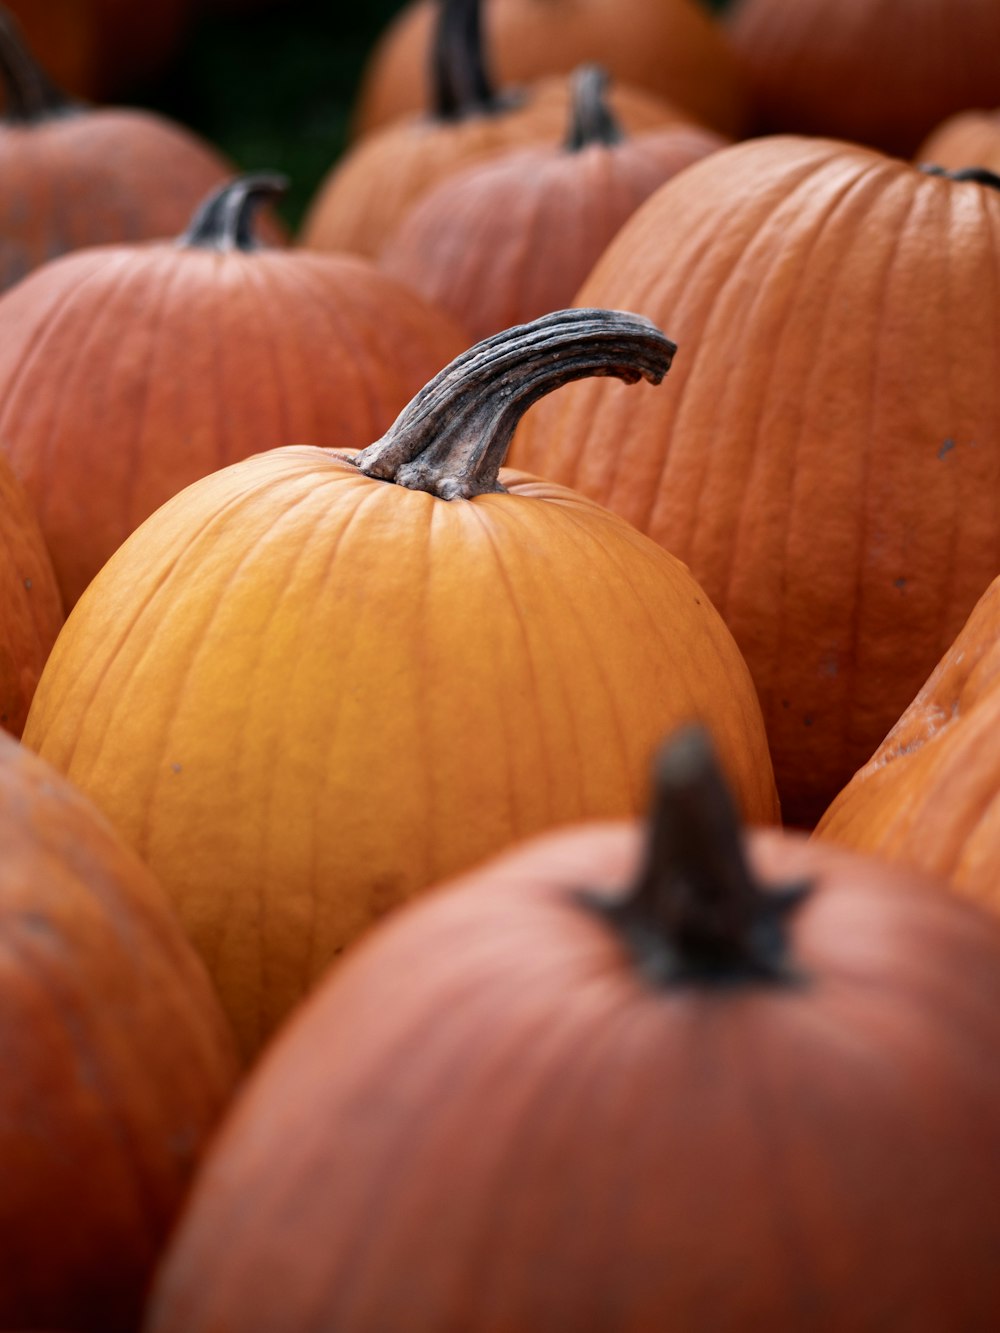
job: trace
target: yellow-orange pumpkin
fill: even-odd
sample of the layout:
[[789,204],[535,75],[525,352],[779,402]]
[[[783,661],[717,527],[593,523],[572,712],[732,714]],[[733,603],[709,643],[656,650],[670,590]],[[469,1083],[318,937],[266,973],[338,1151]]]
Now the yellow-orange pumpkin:
[[247,1050],[254,1050],[335,956],[375,918],[414,893],[527,834],[571,819],[628,814],[642,801],[649,750],[666,727],[695,716],[711,725],[748,816],[772,821],[777,810],[759,710],[742,660],[721,620],[685,568],[623,521],[571,491],[498,469],[518,415],[540,394],[580,374],[662,377],[674,348],[648,321],[606,312],[559,313],[473,347],[421,391],[382,440],[355,457],[304,446],[257,455],[194,484],[158,511],[115,554],[81,599],[58,641],[35,697],[24,738],[93,797],[159,875],[208,965]]

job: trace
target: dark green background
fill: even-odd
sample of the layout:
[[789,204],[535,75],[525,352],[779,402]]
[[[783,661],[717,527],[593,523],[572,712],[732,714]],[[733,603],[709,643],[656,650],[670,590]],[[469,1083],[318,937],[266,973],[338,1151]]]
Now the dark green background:
[[[201,12],[192,22],[182,47],[154,84],[132,91],[128,100],[160,111],[197,130],[223,150],[243,169],[275,168],[290,176],[292,187],[282,209],[287,220],[295,226],[323,174],[342,151],[351,107],[358,87],[362,66],[380,31],[403,5],[403,0],[364,0],[352,5],[340,0],[274,0],[268,5],[244,13]],[[725,0],[714,0],[714,8],[721,8]]]

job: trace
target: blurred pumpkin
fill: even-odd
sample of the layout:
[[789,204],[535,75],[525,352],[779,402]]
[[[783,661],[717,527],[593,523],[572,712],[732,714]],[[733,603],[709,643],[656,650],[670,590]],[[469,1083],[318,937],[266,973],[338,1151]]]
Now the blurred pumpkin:
[[0,128],[0,292],[31,270],[62,253],[88,245],[170,236],[181,229],[200,198],[229,174],[229,166],[213,148],[182,127],[152,113],[124,108],[89,108],[70,100],[50,82],[28,51],[13,20],[0,7],[0,82],[7,93]]
[[933,176],[874,152],[830,141],[772,137],[720,150],[661,187],[620,231],[575,299],[579,305],[611,305],[667,321],[687,353],[678,360],[671,393],[627,400],[607,384],[572,385],[529,413],[512,449],[512,463],[582,491],[620,513],[687,563],[721,612],[748,661],[762,702],[785,820],[809,827],[890,729],[1000,568],[1000,288],[989,281],[1000,244],[1000,192],[978,183]]
[[72,1328],[100,1333],[126,1333],[136,1327],[150,1274],[183,1200],[197,1160],[231,1094],[238,1074],[234,1043],[204,971],[152,877],[92,806],[46,764],[0,732],[0,1069],[0,1325],[7,1329]]
[[573,74],[569,129],[562,146],[523,148],[455,173],[424,195],[405,216],[379,255],[379,266],[450,313],[477,339],[568,304],[615,233],[646,197],[678,171],[726,144],[722,136],[694,124],[675,124],[627,137],[607,102],[605,72],[598,66],[585,66]]
[[19,738],[40,673],[63,622],[63,610],[55,574],[35,513],[6,461],[0,456],[0,639],[0,727]]
[[554,1333],[881,1330],[989,1329],[1000,1306],[1000,1269],[996,1262],[1000,1185],[1000,928],[908,872],[775,831],[741,836],[724,787],[699,734],[679,736],[661,762],[652,827],[589,825],[540,840],[431,895],[373,933],[300,1011],[263,1058],[210,1152],[154,1287],[145,1333],[317,1333],[543,1330]]
[[916,162],[938,165],[947,169],[958,170],[975,166],[1000,173],[1000,110],[970,110],[950,117],[934,129],[921,145],[914,157]]
[[257,173],[227,183],[205,201],[179,242],[86,249],[44,267],[0,300],[0,444],[36,506],[69,608],[115,549],[157,507],[192,481],[253,452],[306,439],[331,447],[349,447],[384,430],[419,387],[467,344],[465,336],[443,314],[362,259],[261,247],[252,225],[254,208],[283,189],[283,179]]
[[[476,0],[443,0],[434,35],[433,64],[435,92],[433,107],[426,113],[412,114],[371,135],[340,159],[320,185],[304,220],[300,242],[310,248],[351,251],[375,257],[409,210],[434,186],[463,167],[495,157],[515,147],[536,143],[555,144],[563,133],[571,104],[568,79],[555,77],[522,89],[496,89],[489,72]],[[612,107],[626,129],[636,131],[688,119],[682,111],[643,91],[617,85],[612,94]]]
[[[725,31],[696,0],[528,0],[465,0],[466,6],[481,9],[491,48],[495,51],[497,73],[502,85],[529,83],[553,74],[566,74],[583,62],[601,61],[616,79],[653,93],[681,107],[695,119],[733,136],[743,129],[746,113],[745,96]],[[364,134],[411,113],[425,111],[433,102],[428,54],[437,0],[415,0],[406,5],[379,41],[367,64],[355,114],[355,134]]]
[[650,749],[664,729],[693,716],[711,724],[748,815],[769,821],[778,815],[763,730],[748,674],[726,628],[686,569],[620,519],[572,492],[499,469],[516,420],[529,402],[574,377],[592,374],[661,378],[674,348],[648,321],[602,311],[573,311],[512,330],[466,352],[421,391],[381,441],[357,455],[304,447],[272,450],[214,474],[176,496],[127,541],[94,580],[61,634],[35,697],[24,738],[93,797],[162,880],[208,965],[247,1051],[255,1050],[337,954],[375,918],[424,888],[530,833],[572,819],[627,814],[638,807]]

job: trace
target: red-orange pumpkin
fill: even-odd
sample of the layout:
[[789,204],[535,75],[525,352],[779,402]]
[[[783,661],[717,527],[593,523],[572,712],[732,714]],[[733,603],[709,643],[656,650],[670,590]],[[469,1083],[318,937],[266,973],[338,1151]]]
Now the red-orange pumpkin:
[[[471,0],[481,9],[491,48],[495,50],[497,75],[504,86],[531,82],[552,74],[567,73],[583,62],[601,61],[616,80],[647,90],[683,108],[694,117],[728,134],[738,134],[746,121],[745,96],[726,34],[696,0]],[[430,64],[427,59],[435,10],[433,0],[412,0],[388,28],[370,58],[355,115],[355,133],[367,133],[405,115],[427,109],[432,103]]]
[[251,224],[253,207],[282,185],[271,176],[248,176],[224,186],[206,202],[179,243],[89,248],[44,267],[0,300],[0,448],[5,452],[37,508],[68,608],[116,548],[158,506],[195,479],[259,450],[306,440],[329,447],[350,447],[385,430],[416,390],[468,343],[449,318],[360,258],[260,247]]
[[[487,68],[488,58],[483,46],[477,0],[444,0],[435,34],[434,60],[435,96],[433,108],[425,114],[412,114],[365,138],[338,162],[320,186],[303,224],[301,243],[311,248],[351,251],[376,256],[409,209],[435,185],[462,168],[527,144],[556,144],[564,132],[570,100],[568,79],[556,76],[523,89],[495,88]],[[686,114],[646,92],[620,85],[612,93],[612,106],[627,131],[637,131],[688,118]]]
[[746,657],[762,701],[786,821],[810,826],[893,725],[1000,567],[1000,286],[990,280],[1000,248],[1000,192],[981,184],[930,176],[901,161],[836,142],[776,137],[722,149],[665,184],[625,225],[577,296],[577,303],[631,309],[670,326],[682,348],[668,392],[627,401],[612,385],[572,385],[529,413],[511,454],[512,463],[577,488],[620,513],[688,563],[726,619]]
[[1000,7],[995,0],[793,0],[738,0],[727,10],[728,30],[754,105],[758,129],[837,136],[908,156],[931,129],[952,112],[1000,103],[1000,71],[995,54],[1000,46]]
[[573,492],[499,468],[518,415],[539,395],[580,374],[662,377],[674,348],[648,321],[606,312],[561,312],[473,347],[423,389],[381,440],[356,456],[307,447],[272,450],[204,478],[160,509],[117,552],[86,591],[55,646],[29,715],[24,737],[93,797],[158,874],[206,960],[247,1050],[255,1049],[337,954],[378,916],[429,885],[536,831],[575,819],[629,814],[641,802],[649,753],[664,730],[694,716],[711,725],[749,817],[773,821],[777,812],[761,719],[746,668],[721,620],[685,568],[625,522]]
[[71,102],[49,82],[24,45],[13,21],[0,9],[0,81],[6,86],[6,106],[0,121],[0,292],[53,256],[87,245],[171,236],[181,229],[199,199],[228,175],[231,169],[216,151],[184,128],[152,113],[122,108],[91,109]]
[[0,727],[19,738],[34,690],[63,620],[63,609],[52,563],[31,504],[4,458],[0,455]]
[[0,1325],[5,1329],[71,1328],[99,1333],[130,1333],[136,1326],[150,1275],[183,1199],[198,1158],[231,1094],[237,1073],[234,1043],[203,969],[152,878],[99,814],[50,767],[0,732],[0,1201]]
[[681,737],[662,762],[658,808],[644,855],[638,826],[588,826],[539,841],[433,894],[372,934],[302,1009],[263,1059],[208,1157],[155,1286],[145,1333],[317,1333],[544,1331],[548,1333],[710,1333],[990,1329],[1000,1306],[997,1242],[1000,1189],[1000,930],[995,922],[904,871],[791,836],[754,832],[746,849],[699,735]]
[[644,199],[673,174],[726,144],[722,136],[695,124],[677,124],[627,136],[606,102],[606,76],[599,66],[585,66],[574,74],[569,132],[561,145],[520,149],[453,174],[425,195],[405,216],[379,255],[379,266],[451,313],[476,340],[568,304],[615,233]]

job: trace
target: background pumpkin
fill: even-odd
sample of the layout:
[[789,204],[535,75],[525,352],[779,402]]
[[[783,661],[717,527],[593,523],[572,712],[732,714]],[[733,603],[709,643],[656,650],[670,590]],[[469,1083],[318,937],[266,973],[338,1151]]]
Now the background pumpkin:
[[533,831],[581,817],[629,813],[642,798],[649,750],[664,729],[687,717],[703,718],[712,728],[749,816],[762,822],[778,815],[761,721],[746,669],[720,619],[685,569],[626,523],[570,491],[498,469],[518,415],[529,401],[576,374],[663,375],[673,346],[644,319],[586,311],[559,313],[473,348],[421,391],[383,440],[351,461],[319,448],[276,449],[211,475],[170,501],[125,543],[93,582],[56,644],[30,713],[25,739],[91,795],[161,878],[211,971],[246,1050],[254,1050],[340,951],[378,916],[428,885]]
[[947,119],[926,138],[914,156],[915,162],[935,164],[945,168],[956,170],[973,167],[985,168],[994,172],[1000,172],[1000,111],[971,110],[962,112]]
[[0,732],[0,1068],[0,1299],[0,1323],[6,1328],[66,1328],[121,1333],[135,1328],[150,1274],[188,1186],[196,1161],[232,1092],[237,1070],[233,1042],[203,970],[149,873],[92,807],[47,765]]
[[204,1333],[221,1328],[283,1333],[529,1329],[599,1333],[640,1330],[780,1329],[899,1329],[988,1328],[1000,1298],[996,1245],[1000,1168],[996,1050],[1000,1020],[1000,934],[995,923],[908,873],[816,843],[760,830],[748,836],[749,870],[736,825],[697,739],[685,736],[662,764],[659,806],[644,859],[638,827],[592,825],[540,840],[431,895],[373,933],[300,1011],[259,1064],[206,1162],[155,1286],[145,1333]]
[[572,385],[528,413],[511,453],[512,462],[605,502],[688,563],[733,632],[750,666],[763,707],[785,820],[809,827],[892,726],[1000,567],[1000,406],[995,389],[1000,350],[1000,291],[988,281],[1000,241],[1000,191],[925,175],[903,162],[837,142],[774,137],[720,150],[661,187],[623,227],[575,299],[579,305],[610,305],[667,321],[683,349],[668,392],[626,400],[611,384]]
[[448,318],[361,258],[261,248],[251,226],[252,210],[282,186],[271,176],[247,176],[225,186],[207,201],[180,243],[91,248],[46,266],[0,300],[0,444],[37,508],[67,606],[71,606],[115,549],[152,511],[189,483],[250,453],[303,440],[331,447],[349,447],[384,430],[419,387],[466,344],[466,337]]

